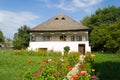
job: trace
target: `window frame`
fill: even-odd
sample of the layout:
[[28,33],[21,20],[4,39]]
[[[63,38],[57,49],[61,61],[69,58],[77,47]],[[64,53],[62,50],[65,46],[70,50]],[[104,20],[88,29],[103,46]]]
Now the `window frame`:
[[75,41],[75,36],[71,36],[71,41]]
[[76,41],[82,41],[82,36],[76,36]]

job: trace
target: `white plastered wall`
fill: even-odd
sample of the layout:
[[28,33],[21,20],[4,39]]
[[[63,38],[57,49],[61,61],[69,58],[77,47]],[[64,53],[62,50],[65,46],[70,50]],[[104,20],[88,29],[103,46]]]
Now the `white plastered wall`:
[[89,46],[89,42],[88,41],[80,42],[66,42],[60,41],[62,42],[58,41],[60,42],[55,41],[53,42],[30,42],[30,46],[27,48],[30,50],[36,50],[38,48],[47,48],[47,50],[60,51],[63,53],[64,49],[65,46],[69,46],[70,48],[70,52],[76,51],[77,53],[78,51],[78,45],[81,44],[85,44],[85,52],[88,52],[86,51],[91,52],[91,47]]

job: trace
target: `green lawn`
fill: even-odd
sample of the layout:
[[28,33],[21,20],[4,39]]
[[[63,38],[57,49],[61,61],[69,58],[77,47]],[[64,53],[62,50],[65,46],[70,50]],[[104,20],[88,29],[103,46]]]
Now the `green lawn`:
[[102,54],[99,52],[94,52],[96,57],[95,58],[95,65],[94,66],[96,70],[97,74],[100,79],[101,80],[120,80],[120,54]]
[[[23,78],[25,74],[25,73],[29,71],[30,65],[32,65],[32,69],[36,70],[37,72],[38,67],[39,67],[44,64],[46,63],[42,61],[48,59],[57,59],[60,57],[53,56],[55,57],[51,56],[39,56],[17,55],[13,54],[13,51],[11,50],[0,50],[0,80],[23,80]],[[115,55],[113,54],[103,54],[96,52],[94,52],[95,56],[95,61],[94,68],[96,69],[96,73],[99,79],[100,80],[120,80],[120,54]],[[32,60],[32,64],[27,63],[29,62],[27,61]],[[53,65],[54,65],[54,63],[50,64]],[[74,59],[72,59],[69,61],[72,62],[70,61]],[[40,64],[37,63],[40,62]],[[20,78],[19,76],[20,73]],[[73,57],[69,57],[71,58]]]
[[[24,55],[25,52],[23,51],[19,54],[14,54],[14,51],[12,50],[0,50],[0,80],[29,80],[31,79],[24,79],[25,77],[26,75],[26,77],[31,75],[32,77],[35,73],[39,72],[43,72],[44,71],[45,73],[42,74],[47,76],[52,74],[48,72],[51,70],[54,71],[59,76],[56,80],[58,80],[58,79],[58,78],[62,78],[60,79],[59,80],[61,80],[61,79],[67,75],[68,71],[66,70],[66,66],[70,66],[72,62],[72,65],[74,65],[76,61],[77,62],[75,59],[75,56],[69,55],[71,56],[63,57],[59,55],[47,56],[42,56],[34,55],[30,53],[29,55]],[[42,78],[35,79],[37,78],[31,80],[37,80],[41,79]],[[45,61],[48,60],[53,60],[49,62],[47,62]],[[76,59],[78,60],[77,56],[78,57],[80,57],[76,55]],[[64,62],[61,61],[61,59],[64,59]],[[43,67],[45,69],[42,69]],[[68,57],[68,62],[67,60]],[[42,71],[40,70],[44,70]],[[47,73],[45,72],[47,71]]]
[[32,64],[33,62],[32,66],[33,70],[35,68],[37,68],[41,65],[38,64],[38,62],[43,62],[43,60],[49,59],[53,59],[53,57],[48,56],[50,57],[47,57],[43,56],[45,57],[35,56],[31,56],[17,55],[12,54],[13,51],[7,50],[9,51],[5,50],[1,50],[3,51],[0,51],[0,80],[18,80],[17,74],[19,74],[23,73],[23,74],[19,80],[22,80],[22,78],[24,75],[25,71],[29,71],[27,70],[29,69],[31,64],[28,63],[29,60],[32,60]]

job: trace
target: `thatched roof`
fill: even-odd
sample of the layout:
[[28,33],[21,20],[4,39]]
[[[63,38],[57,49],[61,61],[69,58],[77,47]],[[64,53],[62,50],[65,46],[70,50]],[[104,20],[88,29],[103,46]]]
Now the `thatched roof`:
[[31,29],[30,32],[33,31],[31,32],[42,31],[44,32],[45,31],[77,31],[75,30],[79,31],[78,30],[84,31],[85,30],[89,30],[89,28],[84,26],[78,22],[63,14],[59,14],[50,19],[41,24],[40,24],[37,26]]

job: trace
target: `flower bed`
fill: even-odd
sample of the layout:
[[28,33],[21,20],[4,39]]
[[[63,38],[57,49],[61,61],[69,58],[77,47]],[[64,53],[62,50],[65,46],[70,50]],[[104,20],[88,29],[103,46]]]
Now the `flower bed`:
[[36,51],[38,52],[31,51],[22,50],[18,51],[15,51],[14,54],[16,55],[31,56],[39,56],[40,58],[43,57],[47,57],[45,58],[40,61],[34,61],[34,59],[29,59],[29,60],[25,62],[27,63],[23,66],[21,66],[25,68],[23,68],[23,72],[20,71],[17,75],[19,79],[20,78],[22,77],[22,79],[39,80],[39,79],[44,80],[60,80],[64,79],[64,78],[67,74],[78,61],[79,55],[80,54],[75,52],[68,54],[70,55],[63,56],[58,52],[50,53],[52,52]]
[[69,70],[67,69],[67,65],[66,65],[64,60],[61,58],[59,59],[48,59],[41,61],[36,64],[38,67],[39,68],[33,68],[32,65],[35,65],[33,61],[32,63],[30,59],[27,64],[29,64],[29,67],[24,74],[24,79],[36,79],[34,80],[38,79],[47,80],[51,80],[58,79],[56,80],[61,79],[65,76],[63,75],[66,75]]
[[[22,77],[22,79],[29,80],[40,80],[38,79],[45,80],[64,80],[62,79],[68,80],[66,79],[73,80],[98,80],[97,75],[96,77],[95,71],[96,70],[92,69],[92,65],[94,62],[94,55],[91,53],[86,53],[85,57],[84,58],[79,60],[79,53],[73,52],[67,55],[63,56],[62,56],[60,52],[55,52],[53,53],[41,51],[36,52],[32,51],[20,50],[22,51],[16,51],[13,53],[18,55],[33,56],[38,56],[42,57],[40,56],[46,57],[47,55],[47,58],[45,58],[40,61],[34,61],[34,59],[29,59],[24,66],[21,67],[23,67],[23,71],[21,73],[21,71],[17,74],[18,78],[18,79]],[[78,72],[75,74],[71,74],[69,79],[68,77],[67,79],[66,75],[74,68],[75,64],[79,63],[78,64],[80,65],[77,65]]]
[[66,78],[63,80],[68,80],[66,79],[71,80],[98,80],[98,79],[95,73],[95,69],[92,69],[92,66],[94,62],[94,55],[91,53],[87,52],[84,57],[84,55],[81,55],[80,58],[80,62],[76,64],[74,68],[68,73]]

